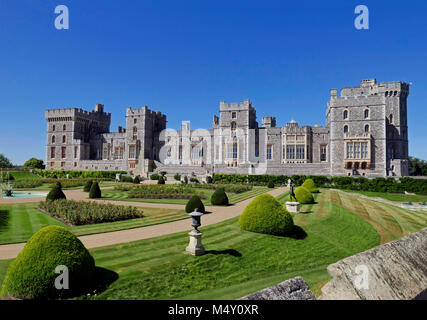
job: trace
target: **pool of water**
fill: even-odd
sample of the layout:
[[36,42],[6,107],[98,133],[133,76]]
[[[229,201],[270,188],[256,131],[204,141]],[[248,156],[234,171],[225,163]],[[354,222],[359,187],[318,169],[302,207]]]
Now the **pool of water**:
[[14,192],[12,196],[13,197],[6,197],[3,193],[2,197],[6,199],[21,198],[31,198],[44,197],[48,194],[46,193],[30,193],[18,192]]

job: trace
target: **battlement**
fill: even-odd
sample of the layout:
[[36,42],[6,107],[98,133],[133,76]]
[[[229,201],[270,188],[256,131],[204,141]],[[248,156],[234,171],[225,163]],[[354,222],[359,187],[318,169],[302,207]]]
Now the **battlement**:
[[59,119],[56,121],[63,121],[64,118],[71,120],[76,120],[76,118],[83,118],[87,120],[100,121],[105,122],[109,122],[111,119],[111,113],[107,113],[103,111],[103,105],[97,104],[94,110],[88,111],[81,108],[65,108],[47,109],[45,112],[45,119],[49,121],[55,121],[55,119]]
[[224,101],[220,101],[220,111],[242,110],[247,110],[254,109],[249,99],[245,99],[242,103],[227,103]]
[[159,111],[154,111],[148,108],[148,106],[143,106],[140,108],[134,108],[128,107],[126,110],[126,117],[134,116],[138,116],[143,115],[151,117],[155,117],[158,119],[166,120],[166,115],[163,114]]
[[331,100],[336,100],[342,98],[346,99],[351,98],[361,98],[365,97],[381,95],[382,96],[391,91],[396,95],[394,92],[402,92],[408,93],[409,89],[409,84],[401,81],[382,82],[378,84],[376,79],[367,79],[361,81],[360,86],[347,87],[343,87],[339,96],[337,94],[337,89],[331,89],[330,94]]

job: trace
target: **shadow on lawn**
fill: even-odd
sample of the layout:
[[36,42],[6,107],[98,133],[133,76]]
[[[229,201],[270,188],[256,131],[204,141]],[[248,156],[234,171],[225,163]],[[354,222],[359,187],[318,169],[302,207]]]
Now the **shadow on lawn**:
[[119,278],[119,276],[116,272],[100,267],[94,267],[96,268],[95,272],[95,276],[94,283],[92,287],[92,291],[96,290],[97,295],[98,294],[106,290],[110,284],[111,285],[114,282]]
[[304,230],[304,229],[300,227],[295,225],[293,229],[291,234],[287,236],[289,237],[297,240],[301,240],[306,238],[307,234]]
[[0,210],[0,228],[7,228],[9,219],[9,211],[7,210]]
[[241,257],[242,255],[241,253],[236,250],[232,249],[228,249],[224,250],[208,250],[205,252],[206,254],[223,255],[230,255],[236,257]]

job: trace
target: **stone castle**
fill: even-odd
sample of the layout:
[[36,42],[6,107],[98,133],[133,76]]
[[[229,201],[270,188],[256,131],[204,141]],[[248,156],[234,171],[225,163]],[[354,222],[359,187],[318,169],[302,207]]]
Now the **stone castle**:
[[79,108],[49,109],[45,112],[47,123],[47,149],[46,170],[123,170],[135,175],[147,176],[152,172],[164,171],[169,174],[202,175],[220,173],[291,175],[295,174],[379,177],[408,175],[408,150],[407,99],[409,92],[409,84],[400,81],[378,83],[374,78],[361,81],[360,86],[342,88],[340,95],[332,88],[326,111],[326,126],[301,126],[293,120],[283,126],[276,126],[276,117],[266,116],[262,118],[261,125],[257,122],[256,111],[249,100],[238,103],[220,102],[219,116],[214,115],[212,130],[191,130],[189,121],[184,121],[179,131],[166,129],[166,115],[145,106],[137,109],[126,108],[126,128],[119,127],[118,132],[110,133],[111,114],[104,112],[104,105],[97,104],[94,110],[89,112]]

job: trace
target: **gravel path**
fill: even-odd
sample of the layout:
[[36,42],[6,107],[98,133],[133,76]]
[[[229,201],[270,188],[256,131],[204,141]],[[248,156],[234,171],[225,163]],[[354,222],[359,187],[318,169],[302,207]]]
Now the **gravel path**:
[[[132,229],[118,231],[84,236],[78,237],[87,248],[92,248],[129,242],[156,237],[178,232],[190,231],[192,228],[188,219]],[[211,213],[202,216],[202,225],[205,226],[217,223],[240,215],[243,210],[254,198],[250,198],[234,205],[226,207],[212,206],[207,206],[206,211]],[[17,243],[19,244],[0,245],[0,260],[11,259],[16,257],[20,251],[24,247],[25,243]],[[98,201],[119,204],[124,204],[136,206],[161,208],[184,209],[184,205],[173,204],[145,203],[117,201],[101,200],[95,200]],[[87,194],[80,190],[69,190],[65,192],[67,199],[80,200],[87,200]],[[288,187],[280,187],[267,192],[275,197],[287,191]]]

